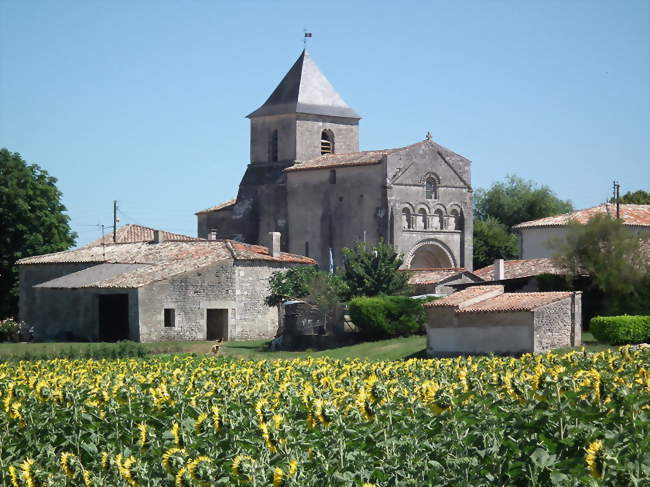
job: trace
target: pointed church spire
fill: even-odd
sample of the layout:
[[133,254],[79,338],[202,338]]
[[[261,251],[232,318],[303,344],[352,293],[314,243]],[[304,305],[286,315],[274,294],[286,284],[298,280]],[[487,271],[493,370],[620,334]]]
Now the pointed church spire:
[[346,104],[327,79],[321,72],[306,50],[303,50],[300,56],[264,104],[248,116],[248,118],[270,115],[293,113],[301,113],[359,119],[362,118]]

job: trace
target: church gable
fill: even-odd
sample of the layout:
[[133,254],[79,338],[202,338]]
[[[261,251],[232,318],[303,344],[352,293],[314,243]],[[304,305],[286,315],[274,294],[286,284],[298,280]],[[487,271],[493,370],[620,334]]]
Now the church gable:
[[469,161],[462,157],[429,140],[425,140],[421,143],[410,146],[401,151],[389,155],[387,163],[387,176],[389,184],[398,185],[418,185],[425,186],[428,181],[432,181],[437,185],[466,188],[470,190],[469,171]]

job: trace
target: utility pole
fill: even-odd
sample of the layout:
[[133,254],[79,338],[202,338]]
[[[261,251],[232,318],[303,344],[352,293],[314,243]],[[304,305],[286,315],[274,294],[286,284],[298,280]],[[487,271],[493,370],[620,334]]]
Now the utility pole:
[[620,220],[620,185],[617,181],[613,181],[614,198],[616,205],[616,218]]
[[117,202],[118,201],[114,200],[113,205],[113,243],[116,243],[116,235],[117,215]]

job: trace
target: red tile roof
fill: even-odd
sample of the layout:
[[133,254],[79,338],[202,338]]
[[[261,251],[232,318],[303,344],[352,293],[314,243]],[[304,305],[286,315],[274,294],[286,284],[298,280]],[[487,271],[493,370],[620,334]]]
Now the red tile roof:
[[382,161],[383,157],[390,154],[412,148],[427,142],[428,141],[423,141],[404,147],[391,149],[335,154],[327,154],[308,161],[298,163],[286,169],[285,172],[341,167],[369,165],[376,164]]
[[[562,269],[549,258],[539,258],[535,259],[509,260],[504,261],[504,265],[505,279],[513,279],[529,277],[545,274],[564,275],[565,273]],[[490,265],[473,271],[475,275],[486,281],[494,281],[494,265]]]
[[[537,227],[564,226],[572,220],[582,223],[586,223],[592,217],[598,214],[607,214],[614,218],[616,217],[616,204],[607,203],[595,207],[564,214],[543,218],[514,225],[513,228],[517,229]],[[650,226],[650,205],[620,204],[620,216],[623,221],[624,225],[637,226]]]
[[421,268],[423,269],[400,269],[401,272],[408,272],[410,275],[408,283],[412,285],[417,285],[436,284],[448,278],[456,275],[465,273],[472,275],[474,274],[464,268],[433,268],[427,269]]
[[565,299],[571,297],[572,292],[531,292],[529,293],[505,293],[470,305],[465,307],[460,307],[456,312],[463,313],[503,312],[531,311],[559,300]]
[[222,261],[232,260],[239,261],[263,261],[283,263],[316,264],[315,260],[302,256],[282,252],[278,257],[271,257],[266,247],[245,244],[228,240],[198,241],[170,241],[159,243],[144,242],[109,244],[104,246],[84,247],[79,249],[20,259],[17,263],[21,265],[38,264],[83,263],[144,264],[142,267],[105,280],[86,285],[83,287],[110,287],[135,288]]
[[237,200],[238,199],[234,198],[228,201],[209,208],[196,212],[195,215],[196,215],[213,212],[230,208],[236,204]]
[[502,285],[488,285],[484,286],[473,286],[449,295],[441,299],[426,303],[422,306],[435,308],[440,307],[448,307],[457,308],[467,302],[473,302],[483,296],[489,297],[491,295],[502,293],[504,289]]
[[[154,233],[155,229],[135,224],[128,224],[121,227],[116,230],[116,243],[123,243],[146,242],[154,240]],[[164,240],[185,241],[204,240],[202,239],[181,234],[158,230]],[[102,244],[113,244],[113,233],[109,232],[102,238],[96,240],[83,247],[90,247],[101,246]]]

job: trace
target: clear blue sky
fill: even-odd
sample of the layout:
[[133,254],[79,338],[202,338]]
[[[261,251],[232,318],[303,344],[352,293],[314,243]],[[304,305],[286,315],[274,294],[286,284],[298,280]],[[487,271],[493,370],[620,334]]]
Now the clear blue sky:
[[361,150],[397,147],[421,140],[429,130],[435,141],[473,160],[473,187],[486,187],[512,173],[552,187],[556,194],[582,208],[602,203],[610,194],[613,178],[621,181],[623,191],[650,188],[650,3],[646,0],[604,1],[417,1],[298,1],[292,2],[174,1],[0,0],[0,146],[21,153],[27,161],[39,164],[57,179],[80,245],[99,236],[93,223],[111,224],[113,199],[120,201],[122,223],[137,223],[193,235],[197,232],[194,212],[234,197],[249,158],[249,125],[245,116],[262,104],[301,52],[303,27],[314,33],[308,49],[318,65],[349,105],[363,116],[360,127]]

